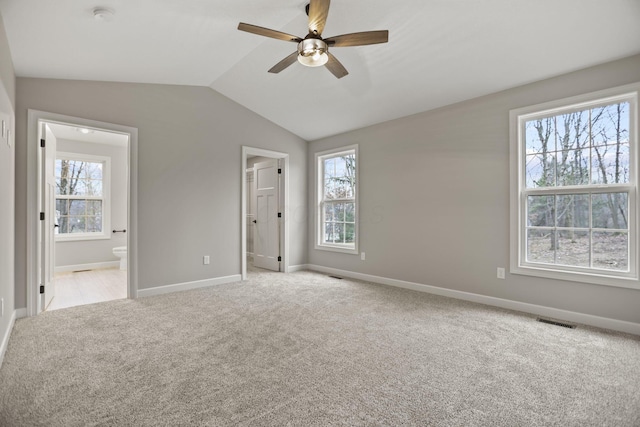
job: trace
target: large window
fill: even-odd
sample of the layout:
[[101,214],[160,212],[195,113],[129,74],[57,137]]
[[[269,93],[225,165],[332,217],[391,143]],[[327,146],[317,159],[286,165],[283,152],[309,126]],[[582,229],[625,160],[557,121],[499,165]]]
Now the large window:
[[108,202],[108,159],[99,157],[68,153],[58,153],[55,166],[56,184],[56,202],[57,240],[71,240],[109,237],[107,208]]
[[517,155],[514,181],[517,185],[512,215],[517,233],[517,241],[512,241],[513,272],[597,283],[630,286],[637,286],[637,246],[638,242],[636,189],[637,185],[637,92],[610,95],[600,94],[519,110],[512,112],[512,124],[516,132]]
[[357,215],[358,211],[357,200],[358,191],[357,166],[357,145],[316,154],[317,180],[317,225],[316,248],[349,253],[358,253],[358,224]]

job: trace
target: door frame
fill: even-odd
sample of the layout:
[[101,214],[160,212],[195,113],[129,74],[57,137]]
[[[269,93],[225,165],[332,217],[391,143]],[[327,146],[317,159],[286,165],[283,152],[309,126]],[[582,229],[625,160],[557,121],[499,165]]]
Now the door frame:
[[138,174],[138,129],[133,127],[47,112],[29,109],[28,113],[27,134],[27,225],[26,256],[27,275],[26,279],[27,287],[27,316],[37,316],[38,278],[41,253],[38,241],[38,229],[40,225],[38,206],[38,189],[41,184],[38,180],[39,154],[38,127],[41,122],[53,123],[90,128],[129,135],[128,152],[128,170],[127,255],[128,259],[127,280],[128,287],[127,294],[128,299],[137,298],[138,288],[138,256],[138,229],[137,224],[138,208],[137,204]]
[[258,156],[282,160],[282,166],[283,170],[280,190],[279,203],[280,209],[283,214],[280,230],[280,239],[282,262],[281,267],[281,271],[286,273],[289,272],[289,223],[288,219],[289,213],[289,154],[280,152],[246,146],[242,146],[241,191],[241,270],[242,280],[247,280],[246,240],[247,234],[246,220],[247,206],[246,202],[247,192],[247,183],[246,179],[247,159],[251,156]]

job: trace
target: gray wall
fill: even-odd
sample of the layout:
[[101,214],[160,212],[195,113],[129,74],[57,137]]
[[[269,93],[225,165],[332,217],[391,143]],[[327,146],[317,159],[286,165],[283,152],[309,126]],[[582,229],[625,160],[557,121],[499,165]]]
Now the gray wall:
[[108,231],[109,239],[69,241],[57,241],[55,245],[55,263],[56,267],[115,261],[119,260],[112,252],[113,248],[119,246],[126,246],[127,242],[126,235],[121,233],[111,234],[112,229],[122,230],[127,228],[127,148],[112,145],[57,139],[57,151],[94,155],[110,158],[111,179],[110,194],[110,217],[111,223]]
[[[0,344],[5,337],[14,309],[14,195],[15,176],[14,172],[15,146],[12,135],[9,147],[5,133],[5,138],[0,137],[0,297],[4,302],[4,311],[0,321]],[[15,76],[3,22],[0,15],[0,120],[4,120],[6,128],[11,130],[11,134],[15,135],[14,117],[15,105]]]
[[[452,289],[627,321],[640,322],[640,290],[559,281],[507,274],[506,280],[496,279],[496,267],[509,268],[509,110],[516,108],[640,81],[640,55],[628,58],[424,113],[392,121],[310,143],[308,156],[309,168],[308,194],[314,194],[314,152],[359,143],[360,193],[360,250],[366,252],[366,262],[358,256],[314,250],[313,216],[309,216],[308,243],[309,263],[318,265]],[[314,202],[310,196],[309,209],[313,214]]]
[[[291,178],[290,197],[292,212],[306,210],[306,163],[307,145],[304,141],[209,88],[180,86],[17,78],[17,110],[16,189],[18,196],[16,210],[16,237],[23,249],[26,236],[26,159],[27,108],[129,126],[138,128],[138,197],[139,289],[240,274],[241,197],[242,145],[289,153]],[[304,216],[298,215],[291,218],[290,265],[303,264],[306,260],[306,221]],[[16,301],[18,307],[26,307],[25,259],[23,255],[16,258]],[[202,265],[202,255],[211,255],[211,265]]]

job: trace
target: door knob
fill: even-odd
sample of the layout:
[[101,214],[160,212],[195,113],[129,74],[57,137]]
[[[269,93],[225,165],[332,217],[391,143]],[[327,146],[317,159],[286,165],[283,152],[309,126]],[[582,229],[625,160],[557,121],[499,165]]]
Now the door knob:
[[251,222],[256,223],[257,223],[257,220],[254,220]]

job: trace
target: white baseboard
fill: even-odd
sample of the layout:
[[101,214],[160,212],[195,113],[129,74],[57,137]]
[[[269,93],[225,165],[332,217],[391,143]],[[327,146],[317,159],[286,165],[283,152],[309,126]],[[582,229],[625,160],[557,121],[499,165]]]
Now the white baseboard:
[[144,289],[138,289],[137,296],[140,297],[145,297],[175,292],[195,289],[207,287],[229,283],[241,281],[241,274],[208,279],[163,286]]
[[439,287],[377,276],[310,264],[306,264],[306,269],[365,281],[424,292],[483,304],[537,315],[572,322],[633,334],[640,335],[640,323],[631,322],[586,314],[516,301]]
[[105,262],[82,264],[75,265],[59,266],[55,267],[55,273],[59,273],[68,272],[88,270],[101,269],[111,268],[115,267],[119,267],[120,263],[119,261],[108,261],[110,262]]
[[28,313],[26,308],[15,309],[16,315],[16,319],[26,318]]
[[300,265],[290,266],[289,265],[287,273],[291,273],[310,269],[309,266],[310,265],[304,264]]
[[0,368],[3,362],[5,353],[7,348],[10,337],[17,315],[17,311],[15,309],[11,315],[7,328],[3,335],[2,340],[0,343]]

